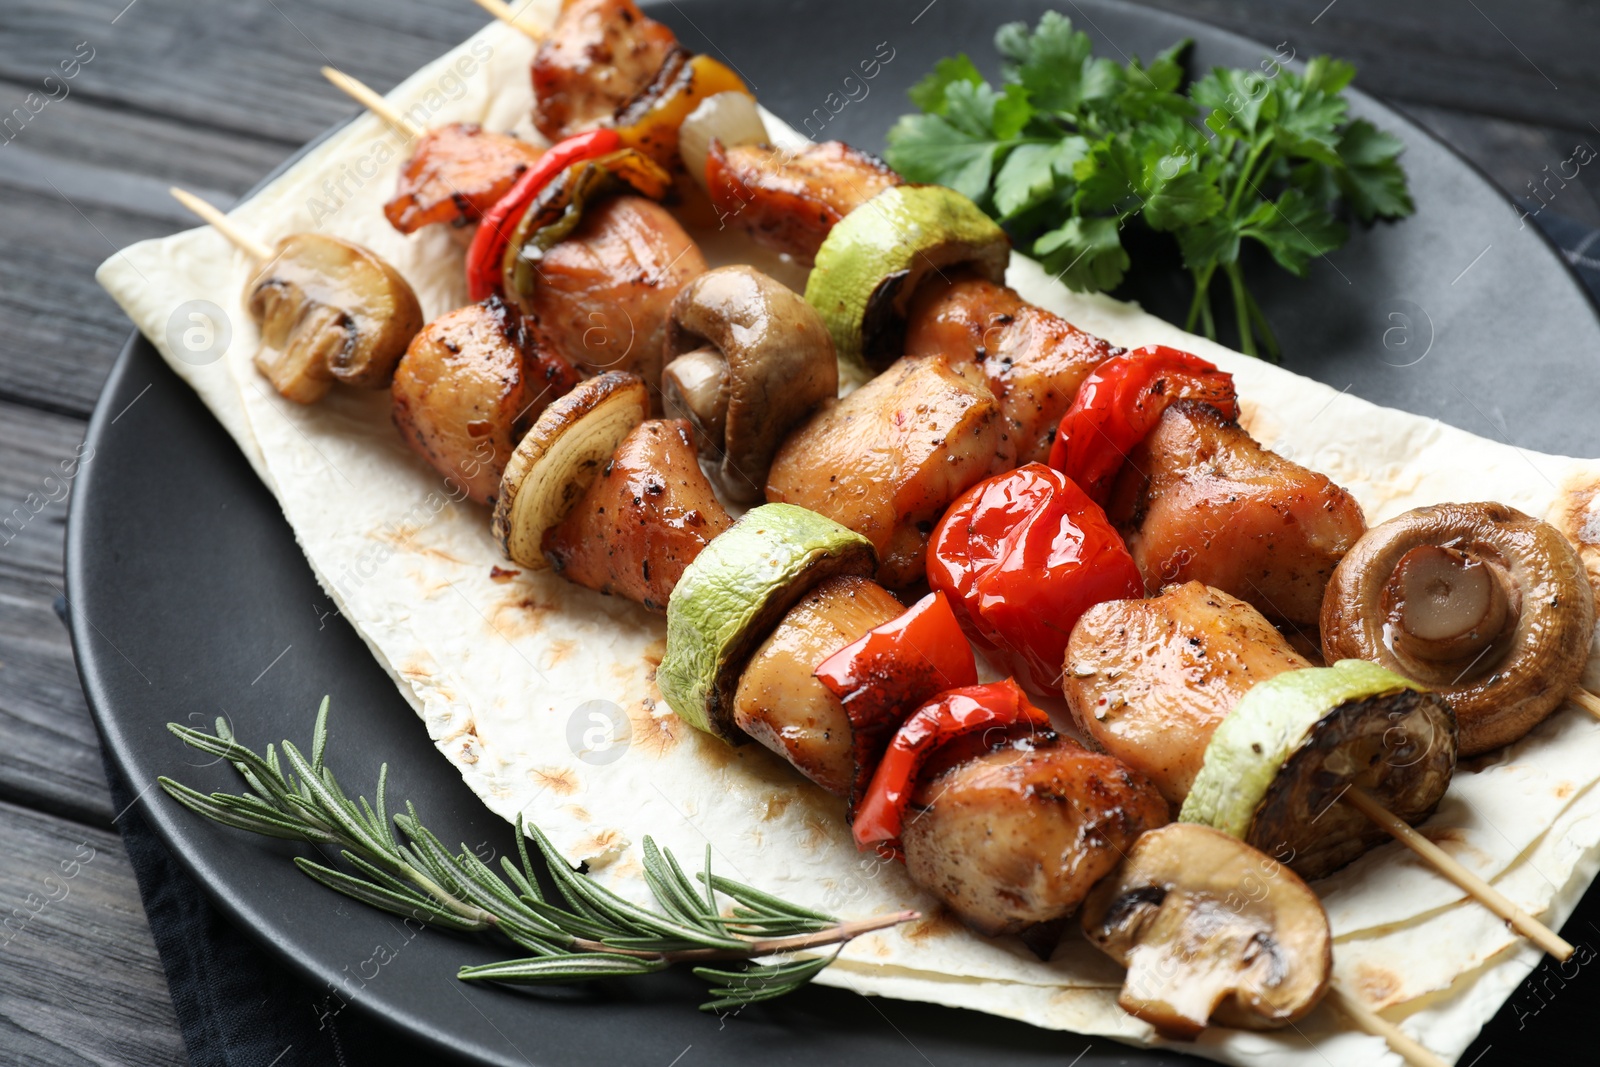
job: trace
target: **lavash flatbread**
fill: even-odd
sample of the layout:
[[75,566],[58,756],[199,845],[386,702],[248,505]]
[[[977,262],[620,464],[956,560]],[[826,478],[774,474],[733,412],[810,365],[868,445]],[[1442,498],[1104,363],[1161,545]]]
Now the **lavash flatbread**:
[[[462,502],[393,432],[387,396],[336,390],[314,408],[279,399],[250,364],[257,336],[240,298],[251,264],[216,233],[203,228],[124,249],[100,267],[99,280],[227,428],[279,500],[320,583],[394,678],[439,749],[493,812],[536,820],[571,859],[588,859],[598,878],[642,899],[638,845],[645,833],[688,857],[712,844],[721,870],[795,901],[854,916],[915,906],[934,918],[858,941],[818,980],[868,993],[950,1004],[1135,1043],[1156,1043],[1151,1029],[1116,1008],[1120,969],[1073,938],[1046,964],[1014,942],[981,940],[948,920],[902,871],[854,851],[839,805],[756,745],[734,750],[683,725],[664,705],[652,677],[664,649],[664,622],[634,605],[570,585],[546,572],[496,581],[489,572],[501,559],[484,509]],[[1562,489],[1600,479],[1600,462],[1527,453],[1418,416],[1386,409],[1229,351],[1104,296],[1072,294],[1024,257],[1014,257],[1007,280],[1026,297],[1121,345],[1168,343],[1211,359],[1235,375],[1249,427],[1266,445],[1327,473],[1354,494],[1374,522],[1427,502],[1496,499],[1541,516],[1567,505]],[[1443,1055],[1456,1057],[1540,956],[1398,846],[1386,846],[1318,884],[1337,936],[1336,971]],[[1600,863],[1600,727],[1570,707],[1478,769],[1460,773],[1427,833],[1533,913],[1558,923],[1575,905]],[[233,215],[244,228],[267,240],[315,228],[367,245],[410,279],[429,319],[465,302],[459,251],[439,226],[409,238],[392,231],[380,211],[407,151],[377,119],[364,115],[323,143]],[[466,120],[527,133],[529,41],[494,24],[405,81],[389,99],[427,125]],[[1190,1049],[1223,1062],[1349,1065],[1398,1062],[1376,1039],[1350,1032],[1344,1019],[1325,1007],[1296,1029],[1265,1035],[1210,1030]],[[232,325],[233,340],[222,359],[198,365],[167,337],[174,310],[197,298],[220,306]],[[698,234],[710,260],[773,262],[730,233]],[[527,18],[548,23],[553,2]],[[800,138],[773,119],[775,137]]]

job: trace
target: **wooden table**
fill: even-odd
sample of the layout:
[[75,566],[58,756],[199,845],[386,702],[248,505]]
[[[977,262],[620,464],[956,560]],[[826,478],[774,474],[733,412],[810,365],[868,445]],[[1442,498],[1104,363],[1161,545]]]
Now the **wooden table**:
[[[0,18],[0,118],[10,117],[0,142],[0,523],[0,617],[0,912],[23,906],[62,861],[93,854],[66,898],[47,905],[0,953],[0,1062],[178,1064],[186,1057],[138,896],[117,836],[96,737],[76,676],[68,639],[51,606],[62,591],[62,536],[70,487],[52,476],[73,452],[129,324],[92,279],[93,269],[117,247],[193,225],[165,191],[172,182],[223,202],[247,189],[286,155],[352,110],[316,73],[329,62],[382,89],[480,27],[484,16],[467,0],[234,0],[226,4],[151,0],[6,0]],[[1600,145],[1599,7],[1575,0],[1150,0],[1154,5],[1202,17],[1271,44],[1287,40],[1302,57],[1323,50],[1357,62],[1361,86],[1388,98],[1473,160],[1510,194],[1523,196],[1580,143]],[[1551,209],[1600,226],[1600,168],[1589,167],[1557,193]],[[59,63],[77,59],[76,76],[62,83]]]

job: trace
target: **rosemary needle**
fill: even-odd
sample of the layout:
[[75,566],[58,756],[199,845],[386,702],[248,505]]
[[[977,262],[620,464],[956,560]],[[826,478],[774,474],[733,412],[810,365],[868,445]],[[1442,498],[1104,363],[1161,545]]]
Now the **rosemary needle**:
[[[645,908],[601,886],[567,862],[541,830],[517,820],[518,860],[502,857],[497,873],[464,846],[454,853],[424,825],[412,803],[391,816],[387,806],[387,764],[380,768],[374,798],[349,798],[326,763],[329,701],[325,697],[318,711],[309,758],[290,742],[267,746],[264,756],[239,743],[221,718],[213,735],[171,722],[167,728],[187,744],[233,764],[250,791],[204,794],[164,776],[159,783],[177,802],[218,823],[264,835],[338,848],[347,870],[299,855],[293,862],[314,881],[368,905],[445,929],[496,932],[530,955],[458,970],[458,979],[519,984],[564,984],[650,973],[678,963],[723,964],[693,968],[711,987],[703,1011],[727,1011],[786,994],[804,985],[836,958],[842,945],[857,936],[919,918],[913,910],[846,922],[713,874],[709,845],[703,869],[691,880],[672,853],[643,838],[643,872],[657,907]],[[555,890],[554,899],[543,893],[528,844],[530,836]]]

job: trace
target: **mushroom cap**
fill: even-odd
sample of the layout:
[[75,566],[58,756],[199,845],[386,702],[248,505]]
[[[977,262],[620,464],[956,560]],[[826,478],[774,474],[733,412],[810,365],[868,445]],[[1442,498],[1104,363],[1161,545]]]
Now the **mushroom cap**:
[[493,533],[509,558],[527,569],[540,570],[551,566],[543,554],[544,531],[559,524],[588,488],[621,442],[649,415],[649,391],[637,376],[623,372],[608,372],[583,381],[543,411],[513,452],[502,476],[492,522]]
[[258,366],[280,393],[297,402],[313,402],[336,380],[360,388],[386,388],[411,339],[422,329],[423,316],[415,294],[403,277],[383,259],[359,245],[320,233],[298,233],[286,237],[248,283],[248,308],[261,328],[262,345],[255,358]]
[[[690,419],[711,456],[720,456],[716,481],[727,497],[741,503],[761,503],[772,459],[787,433],[823,401],[837,395],[838,367],[831,338],[821,317],[804,299],[775,279],[749,266],[731,265],[708,271],[687,284],[674,301],[665,344],[664,398],[669,415]],[[691,386],[707,376],[703,350],[712,345],[728,366],[716,397],[727,400],[708,413],[687,402]],[[678,357],[692,354],[697,362],[674,368]]]
[[1175,823],[1144,833],[1128,852],[1121,867],[1094,887],[1084,904],[1080,923],[1089,941],[1128,968],[1118,1004],[1171,1038],[1192,1038],[1212,1020],[1231,1027],[1262,1029],[1290,1025],[1315,1008],[1328,988],[1332,964],[1330,927],[1320,902],[1304,881],[1282,864],[1225,833],[1195,824]]
[[[1320,614],[1324,657],[1367,659],[1431,687],[1449,701],[1459,725],[1461,756],[1479,755],[1522,737],[1565,700],[1586,666],[1595,623],[1595,597],[1576,549],[1552,526],[1498,502],[1423,506],[1370,529],[1340,562],[1327,588]],[[1504,585],[1512,610],[1507,632],[1475,653],[1476,661],[1427,660],[1409,653],[1394,638],[1399,609],[1385,601],[1385,590],[1403,559],[1414,549],[1436,545],[1486,563]]]

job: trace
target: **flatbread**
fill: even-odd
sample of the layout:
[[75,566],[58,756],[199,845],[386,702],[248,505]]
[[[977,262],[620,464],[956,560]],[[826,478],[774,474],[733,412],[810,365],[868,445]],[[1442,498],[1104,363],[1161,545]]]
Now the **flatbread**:
[[[566,854],[624,893],[646,900],[638,846],[646,833],[686,858],[712,847],[721,871],[800,903],[855,917],[913,906],[930,918],[856,941],[818,981],[868,993],[949,1004],[1137,1044],[1158,1044],[1150,1029],[1115,1006],[1120,969],[1073,937],[1045,964],[1012,939],[987,940],[966,932],[894,866],[855,851],[839,803],[757,745],[733,749],[682,724],[663,703],[653,675],[665,649],[662,618],[539,572],[497,581],[490,569],[503,564],[484,509],[464,502],[404,445],[390,423],[388,395],[335,390],[314,408],[279,399],[250,363],[258,337],[241,300],[252,265],[209,228],[131,246],[105,262],[97,277],[230,432],[279,501],[320,583],[393,677],[439,749],[494,813],[536,821]],[[1249,427],[1264,444],[1326,473],[1355,494],[1371,522],[1441,500],[1497,499],[1536,515],[1587,516],[1588,498],[1575,495],[1600,480],[1600,462],[1528,453],[1416,415],[1382,408],[1185,333],[1127,303],[1068,291],[1029,259],[1014,256],[1007,280],[1027,298],[1120,345],[1168,344],[1204,355],[1235,375]],[[1336,971],[1448,1058],[1458,1055],[1540,956],[1395,844],[1377,850],[1318,885],[1337,936]],[[1534,913],[1559,924],[1600,865],[1600,726],[1570,707],[1477,769],[1460,773],[1426,833]],[[359,117],[232,214],[241,227],[267,240],[317,228],[370,247],[409,278],[429,319],[465,302],[460,253],[440,226],[405,238],[380,213],[407,151],[377,118]],[[527,133],[529,40],[494,24],[406,80],[388,99],[426,125],[462,120]],[[1325,1006],[1297,1029],[1262,1035],[1211,1029],[1187,1050],[1225,1062],[1330,1065],[1396,1062],[1383,1046]],[[175,311],[194,299],[217,304],[231,323],[232,342],[220,360],[198,363],[168,337]],[[712,263],[743,260],[782,270],[733,233],[697,234]],[[801,140],[774,118],[774,137]],[[553,17],[552,2],[529,21]]]

